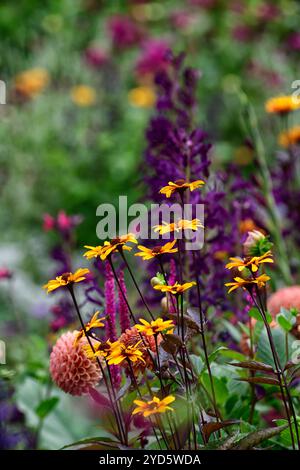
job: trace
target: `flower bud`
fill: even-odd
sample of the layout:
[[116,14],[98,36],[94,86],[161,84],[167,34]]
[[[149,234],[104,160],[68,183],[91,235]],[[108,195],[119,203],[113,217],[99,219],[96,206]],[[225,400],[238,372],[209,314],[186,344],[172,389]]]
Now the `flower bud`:
[[243,245],[244,254],[247,256],[255,256],[256,254],[256,250],[263,240],[267,240],[267,237],[261,232],[257,230],[253,230],[248,232],[247,237]]

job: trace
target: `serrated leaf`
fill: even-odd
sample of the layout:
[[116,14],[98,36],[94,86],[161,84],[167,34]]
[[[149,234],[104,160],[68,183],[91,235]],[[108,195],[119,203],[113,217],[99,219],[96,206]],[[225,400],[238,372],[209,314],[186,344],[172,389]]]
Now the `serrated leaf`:
[[243,438],[236,444],[231,449],[238,450],[246,450],[251,449],[264,441],[273,437],[281,433],[287,428],[287,424],[277,427],[273,427],[257,431],[252,432],[247,436]]

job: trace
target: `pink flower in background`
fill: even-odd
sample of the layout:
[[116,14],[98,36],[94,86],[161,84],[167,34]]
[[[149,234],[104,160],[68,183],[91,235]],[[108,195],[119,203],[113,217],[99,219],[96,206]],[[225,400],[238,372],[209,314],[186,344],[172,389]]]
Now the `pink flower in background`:
[[249,26],[241,24],[236,26],[235,26],[232,31],[232,37],[236,40],[240,42],[247,42],[253,39],[254,35],[254,32]]
[[280,16],[281,12],[279,6],[275,4],[275,2],[265,2],[263,3],[257,7],[257,15],[261,20],[266,21],[271,21],[275,19]]
[[138,74],[142,76],[150,74],[153,75],[157,73],[157,72],[166,68],[168,64],[167,56],[170,49],[169,44],[165,40],[157,39],[150,39],[143,44],[141,54],[137,61],[136,66],[136,70]]
[[171,13],[171,17],[170,18],[172,26],[179,29],[185,29],[189,27],[194,21],[195,17],[189,12],[185,10],[176,10]]
[[268,309],[273,317],[280,312],[281,307],[286,308],[284,309],[289,309],[293,307],[300,311],[300,286],[296,285],[296,286],[285,287],[278,290],[278,291],[271,295],[268,301]]
[[10,279],[12,276],[12,272],[6,268],[0,268],[0,280],[6,279]]
[[288,47],[296,51],[299,51],[300,49],[300,33],[296,32],[295,32],[288,37],[287,42]]
[[62,210],[58,213],[57,220],[57,225],[60,230],[65,231],[69,230],[72,226],[72,217],[67,216],[67,214]]
[[108,54],[105,50],[100,47],[92,46],[91,46],[85,50],[85,59],[88,64],[92,67],[96,68],[100,68],[108,62],[109,58]]
[[142,33],[138,25],[135,24],[128,16],[122,15],[115,15],[109,19],[108,26],[108,30],[112,40],[113,44],[116,48],[127,48],[136,45],[140,41],[142,37]]
[[59,388],[60,388],[66,393],[79,396],[88,393],[91,388],[96,386],[102,377],[102,375],[96,361],[88,358],[85,353],[83,346],[87,344],[87,340],[83,338],[74,346],[77,331],[67,332],[60,337],[54,346],[50,356],[50,372],[53,380]]
[[52,216],[48,214],[44,214],[43,219],[43,230],[47,232],[48,231],[53,230],[55,226],[55,220]]

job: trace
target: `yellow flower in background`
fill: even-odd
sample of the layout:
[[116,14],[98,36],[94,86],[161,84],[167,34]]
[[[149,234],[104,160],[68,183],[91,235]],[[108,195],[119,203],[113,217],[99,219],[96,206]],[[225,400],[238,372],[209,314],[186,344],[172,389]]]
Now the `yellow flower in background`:
[[229,293],[241,287],[245,289],[247,285],[248,286],[252,284],[257,284],[259,288],[264,287],[267,281],[271,278],[265,274],[261,275],[256,278],[248,279],[244,279],[240,277],[235,277],[233,282],[226,283],[225,286],[229,287],[231,288],[228,290],[228,294]]
[[[85,328],[86,332],[88,332],[93,328],[97,328],[104,327],[105,325],[103,322],[104,319],[105,321],[105,317],[103,317],[99,319],[98,316],[100,312],[98,310],[93,316],[89,322],[85,324]],[[85,334],[83,329],[82,329],[78,332],[77,332],[74,344],[76,345]]]
[[175,231],[184,230],[191,230],[195,231],[199,228],[204,228],[203,224],[201,223],[199,219],[195,219],[191,220],[181,219],[183,220],[179,220],[176,225]]
[[89,86],[85,85],[80,85],[73,87],[71,90],[71,98],[74,103],[79,106],[83,107],[87,107],[92,105],[95,104],[96,100],[96,93],[95,89]]
[[61,276],[57,276],[54,280],[49,280],[48,283],[43,286],[43,288],[47,289],[48,293],[57,289],[61,287],[65,287],[65,286],[80,282],[86,279],[86,274],[90,273],[89,269],[85,268],[79,268],[74,274],[70,272],[62,274]]
[[129,361],[135,363],[139,361],[146,363],[143,357],[143,351],[139,347],[142,340],[140,340],[134,345],[129,345],[127,346],[123,343],[119,341],[112,343],[111,347],[111,351],[107,359],[109,365],[115,364],[116,365],[121,364],[124,360]]
[[164,333],[170,333],[172,332],[174,328],[174,324],[172,320],[166,320],[166,321],[161,318],[157,318],[157,319],[150,322],[147,322],[147,321],[143,319],[139,319],[141,325],[136,323],[135,327],[140,333],[144,333],[148,336],[152,336],[157,334],[161,332]]
[[40,68],[34,68],[22,72],[15,77],[14,84],[16,92],[22,95],[27,98],[33,98],[42,92],[49,82],[49,75],[46,69]]
[[196,285],[195,281],[191,282],[188,282],[183,284],[179,284],[177,281],[174,285],[155,285],[153,288],[162,292],[168,292],[172,294],[177,295],[181,294],[185,291]]
[[193,191],[198,188],[204,185],[206,183],[205,182],[201,180],[197,180],[193,182],[188,183],[183,180],[178,180],[174,182],[168,182],[168,185],[167,185],[163,187],[159,190],[159,193],[164,194],[168,198],[170,198],[173,193],[177,191],[182,191],[188,189],[191,191]]
[[92,359],[98,357],[103,358],[107,358],[107,356],[111,353],[111,349],[112,343],[108,340],[104,342],[98,342],[95,344],[93,344],[94,352],[88,343],[83,348],[88,358]]
[[254,151],[250,146],[244,145],[239,147],[234,150],[234,155],[233,159],[235,163],[241,166],[245,166],[249,164],[253,161],[255,155]]
[[130,104],[136,107],[142,107],[146,108],[151,107],[155,104],[156,98],[156,96],[154,91],[152,87],[148,86],[139,86],[129,91],[128,95],[128,99]]
[[271,98],[265,102],[265,108],[266,112],[270,113],[285,114],[291,112],[300,108],[300,100],[292,96],[289,95],[285,96],[280,96]]
[[278,140],[279,143],[282,147],[287,148],[290,146],[300,144],[300,126],[295,126],[287,131],[280,134]]
[[230,263],[226,264],[226,268],[229,269],[237,268],[240,272],[247,268],[251,269],[252,272],[257,272],[258,268],[259,270],[259,265],[265,263],[272,263],[275,261],[272,259],[272,255],[271,251],[268,251],[261,256],[255,256],[249,259],[250,258],[243,259],[235,257],[230,258]]
[[246,218],[248,219],[241,220],[239,223],[239,230],[241,234],[243,234],[256,229],[258,228],[256,224],[253,220],[254,219]]
[[137,414],[141,414],[145,417],[152,416],[150,415],[156,414],[163,413],[167,411],[175,411],[168,405],[175,401],[175,396],[170,395],[161,400],[158,397],[154,396],[152,400],[148,401],[148,402],[140,400],[134,400],[134,404],[138,407],[134,409],[132,413],[133,415]]
[[177,222],[168,224],[169,223],[164,222],[160,225],[153,226],[154,232],[158,232],[161,235],[168,233],[174,232],[178,232],[181,230],[191,230],[196,231],[199,227],[204,228],[203,224],[201,223],[199,219],[195,219],[191,220],[182,219]]
[[162,224],[163,225],[157,225],[153,226],[154,232],[158,232],[161,235],[168,233],[174,232],[176,227],[175,223],[169,223],[169,224],[163,221]]
[[178,252],[178,248],[174,248],[175,243],[176,245],[176,240],[174,240],[174,241],[166,243],[165,245],[161,246],[157,246],[151,249],[143,246],[142,245],[138,245],[139,253],[135,253],[135,256],[139,256],[143,258],[143,260],[149,260],[155,257],[160,256],[163,254],[167,254],[174,253]]
[[138,242],[133,234],[129,233],[116,238],[110,241],[105,241],[103,246],[85,246],[88,250],[83,256],[89,259],[100,256],[101,260],[105,260],[110,254],[116,251],[122,250],[131,251],[133,247],[127,246],[127,243],[133,243],[137,244]]

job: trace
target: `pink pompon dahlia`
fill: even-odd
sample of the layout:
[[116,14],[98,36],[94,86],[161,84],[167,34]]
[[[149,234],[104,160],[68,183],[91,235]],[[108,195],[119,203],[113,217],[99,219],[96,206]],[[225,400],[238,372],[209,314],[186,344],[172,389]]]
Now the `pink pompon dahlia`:
[[50,356],[50,371],[53,381],[65,392],[70,394],[79,396],[88,393],[91,387],[95,387],[102,377],[101,372],[96,361],[87,357],[83,348],[87,341],[85,338],[81,339],[75,346],[74,344],[77,331],[72,331],[64,334],[60,337],[54,346]]
[[289,287],[285,287],[280,289],[270,296],[268,303],[268,309],[273,316],[280,312],[281,307],[286,309],[295,308],[300,311],[300,286],[291,286]]

